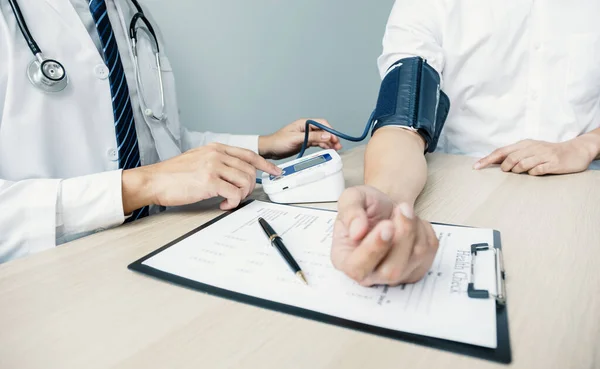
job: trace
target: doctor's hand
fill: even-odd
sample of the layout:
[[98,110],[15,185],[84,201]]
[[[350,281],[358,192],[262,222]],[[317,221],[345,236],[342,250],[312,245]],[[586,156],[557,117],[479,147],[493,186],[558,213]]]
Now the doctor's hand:
[[404,283],[415,283],[425,275],[433,263],[438,247],[438,239],[430,224],[416,216],[411,206],[404,204],[396,205],[386,194],[370,186],[348,188],[342,195],[338,203],[338,215],[334,228],[331,256],[333,266],[363,286],[382,285],[396,285]]
[[506,172],[521,173],[527,173],[534,176],[539,176],[549,174],[565,174],[585,171],[598,154],[598,147],[594,141],[595,137],[584,135],[562,143],[551,143],[542,141],[526,140],[498,149],[475,163],[474,169],[482,169],[494,164],[501,164],[501,169]]
[[160,163],[124,171],[122,179],[123,187],[123,202],[125,214],[147,205],[153,204],[165,206],[175,206],[184,205],[219,196],[225,198],[220,206],[222,210],[229,210],[234,208],[253,191],[256,181],[256,169],[261,170],[273,175],[279,175],[282,171],[276,166],[252,151],[215,143],[211,143],[205,146],[190,150],[180,155]]
[[[264,157],[270,159],[279,159],[286,158],[295,154],[299,153],[305,137],[306,119],[300,119],[288,125],[271,135],[259,137],[259,154]],[[307,147],[313,147],[318,146],[324,149],[331,149],[340,150],[342,147],[338,137],[313,126],[310,126],[309,138]],[[331,126],[326,120],[320,119],[311,119],[317,122],[331,128]]]

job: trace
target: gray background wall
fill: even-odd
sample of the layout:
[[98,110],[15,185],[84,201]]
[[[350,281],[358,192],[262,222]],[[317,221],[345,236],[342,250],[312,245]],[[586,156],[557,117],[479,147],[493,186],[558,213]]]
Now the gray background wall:
[[[328,119],[336,128],[353,135],[360,134],[375,103],[380,82],[375,60],[381,52],[381,40],[393,0],[287,0],[144,0],[159,25],[166,40],[166,49],[175,73],[182,121],[188,127],[202,131],[267,134],[298,118],[321,117]],[[345,149],[355,144],[344,142]]]

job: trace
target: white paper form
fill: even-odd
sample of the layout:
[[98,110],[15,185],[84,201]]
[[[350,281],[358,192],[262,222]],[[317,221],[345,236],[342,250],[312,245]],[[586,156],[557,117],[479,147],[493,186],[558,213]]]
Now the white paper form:
[[[492,348],[497,348],[496,308],[494,299],[470,299],[466,293],[470,274],[470,246],[479,242],[494,246],[493,230],[433,225],[441,243],[434,263],[425,277],[419,283],[394,287],[384,286],[362,287],[334,268],[330,259],[333,226],[337,213],[329,211],[297,207],[255,201],[215,223],[144,261],[143,264],[174,275],[227,290],[374,326]],[[258,217],[264,217],[279,235],[306,275],[309,285],[302,284],[270,243],[257,221]],[[481,252],[477,255],[475,280],[477,289],[488,289],[495,294],[495,266],[493,252]]]

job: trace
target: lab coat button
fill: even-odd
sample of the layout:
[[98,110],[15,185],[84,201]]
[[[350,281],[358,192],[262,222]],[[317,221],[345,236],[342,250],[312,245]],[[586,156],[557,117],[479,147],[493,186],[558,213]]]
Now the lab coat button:
[[116,149],[112,148],[110,148],[107,152],[107,154],[108,158],[112,161],[117,161],[118,159],[118,153]]
[[99,79],[104,80],[108,78],[109,74],[109,70],[106,65],[102,64],[98,64],[94,69],[95,76]]

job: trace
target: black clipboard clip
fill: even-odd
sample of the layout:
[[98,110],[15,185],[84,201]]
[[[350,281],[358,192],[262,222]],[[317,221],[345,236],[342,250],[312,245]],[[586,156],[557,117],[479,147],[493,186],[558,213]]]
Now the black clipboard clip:
[[[470,277],[467,291],[469,298],[483,299],[487,299],[491,297],[495,298],[496,302],[499,306],[504,306],[506,303],[505,276],[504,265],[503,261],[502,250],[498,248],[491,248],[488,243],[472,244],[471,247],[471,262]],[[492,294],[487,290],[479,290],[475,288],[475,265],[477,253],[483,251],[488,251],[493,250],[495,257],[496,287],[497,295]]]

